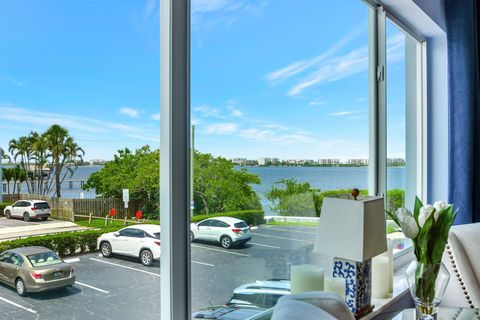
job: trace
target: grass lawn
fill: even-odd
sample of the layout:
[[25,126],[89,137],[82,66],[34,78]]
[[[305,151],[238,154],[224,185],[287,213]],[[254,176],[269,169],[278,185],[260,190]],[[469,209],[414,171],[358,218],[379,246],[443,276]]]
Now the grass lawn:
[[267,225],[287,226],[304,226],[317,227],[318,225],[318,223],[312,222],[285,222],[273,221],[266,224]]
[[[76,221],[75,223],[80,226],[98,228],[105,228],[105,219],[103,218],[92,218],[91,222],[89,225],[88,219],[84,220]],[[115,221],[109,220],[108,223],[107,227],[116,227],[120,229],[121,228],[125,227],[124,222],[122,221]],[[147,221],[143,222],[140,223],[144,224],[159,224],[159,222],[157,221]],[[131,221],[127,221],[127,226],[132,225],[139,224]]]

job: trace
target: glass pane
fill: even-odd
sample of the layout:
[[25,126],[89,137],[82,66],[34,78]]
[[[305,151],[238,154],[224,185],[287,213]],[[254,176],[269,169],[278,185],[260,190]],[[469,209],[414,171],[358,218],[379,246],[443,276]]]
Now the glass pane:
[[[363,195],[368,193],[369,136],[368,6],[357,0],[331,2],[327,7],[322,1],[292,1],[239,3],[219,2],[212,6],[202,2],[192,2],[191,83],[191,119],[194,145],[191,237],[192,309],[198,317],[212,317],[221,313],[232,314],[231,318],[240,313],[251,315],[276,303],[279,297],[290,292],[291,267],[306,264],[322,266],[319,256],[312,253],[323,201],[326,196],[347,193],[357,187]],[[202,226],[201,220],[214,215],[230,224],[226,228]]]
[[405,48],[405,34],[395,25],[388,19],[386,23],[387,65],[387,152],[387,186],[386,209],[391,212],[405,205],[406,175],[406,89]]
[[[160,310],[159,221],[159,51],[159,0],[94,1],[23,0],[19,1],[0,1],[0,147],[5,157],[0,156],[3,194],[0,198],[0,209],[7,207],[7,219],[1,218],[0,227],[4,233],[17,238],[28,237],[28,241],[18,242],[10,249],[23,258],[23,263],[26,291],[32,294],[24,299],[5,285],[0,286],[0,298],[19,302],[15,304],[0,302],[1,318],[18,319],[159,319]],[[139,225],[156,236],[144,237],[144,231],[139,231],[128,238],[113,235],[123,227]],[[16,271],[7,275],[2,268],[2,280],[13,284],[16,279]],[[37,246],[47,247],[54,252],[48,254]],[[34,248],[19,248],[26,244]],[[32,292],[59,287],[53,290]]]

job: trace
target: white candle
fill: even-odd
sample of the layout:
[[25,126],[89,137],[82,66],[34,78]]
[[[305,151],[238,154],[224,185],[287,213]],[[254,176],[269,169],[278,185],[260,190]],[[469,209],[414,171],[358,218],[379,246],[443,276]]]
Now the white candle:
[[325,287],[324,291],[328,292],[332,292],[337,294],[341,296],[343,298],[345,298],[346,283],[344,278],[326,278],[324,282],[324,287]]
[[291,266],[291,294],[310,291],[323,291],[324,287],[324,269],[320,268],[310,265],[301,265],[297,266]]
[[387,256],[380,255],[372,259],[372,297],[381,299],[389,297],[389,260]]

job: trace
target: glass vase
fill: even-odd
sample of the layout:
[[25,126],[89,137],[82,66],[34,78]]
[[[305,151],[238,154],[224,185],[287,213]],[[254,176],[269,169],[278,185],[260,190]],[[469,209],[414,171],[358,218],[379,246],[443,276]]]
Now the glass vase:
[[406,271],[406,277],[412,298],[414,302],[418,317],[417,318],[421,320],[431,320],[436,319],[436,315],[438,311],[438,307],[440,303],[447,286],[450,276],[449,272],[443,263],[435,264],[428,264],[412,261]]

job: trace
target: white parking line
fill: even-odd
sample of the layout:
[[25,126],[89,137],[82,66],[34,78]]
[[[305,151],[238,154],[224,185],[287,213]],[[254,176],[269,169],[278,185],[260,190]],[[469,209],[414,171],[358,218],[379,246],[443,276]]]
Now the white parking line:
[[160,277],[160,274],[155,273],[131,267],[126,266],[119,264],[114,263],[101,260],[94,258],[88,258],[91,260],[106,264],[113,265],[119,267],[136,271]]
[[192,244],[191,246],[194,247],[200,248],[208,250],[217,251],[225,253],[230,254],[241,256],[249,257],[249,255],[247,254],[240,253],[234,252],[218,249],[208,247],[197,245]]
[[96,290],[103,293],[109,294],[111,292],[101,289],[97,288],[93,286],[79,282],[80,281],[75,281],[75,283],[81,286],[83,286],[91,289]]
[[69,263],[80,262],[80,259],[78,258],[72,258],[70,259],[65,259],[64,262]]
[[301,233],[308,234],[316,235],[316,233],[312,232],[301,231],[297,230],[284,229],[275,227],[262,227],[266,229],[277,230],[287,232]]
[[5,302],[15,306],[31,313],[37,314],[37,311],[24,307],[16,303],[6,299],[2,297],[0,297],[0,301],[1,300]]
[[291,238],[276,236],[266,235],[258,233],[251,233],[254,234],[256,236],[261,236],[265,237],[281,239],[285,239],[293,241],[308,242],[309,242],[308,240],[304,240]]
[[215,267],[215,265],[201,262],[199,262],[191,260],[192,263],[201,264],[199,265],[204,265],[208,266]]
[[269,247],[267,248],[281,249],[280,247],[276,246],[267,245],[253,242],[248,242],[251,244],[258,246]]

